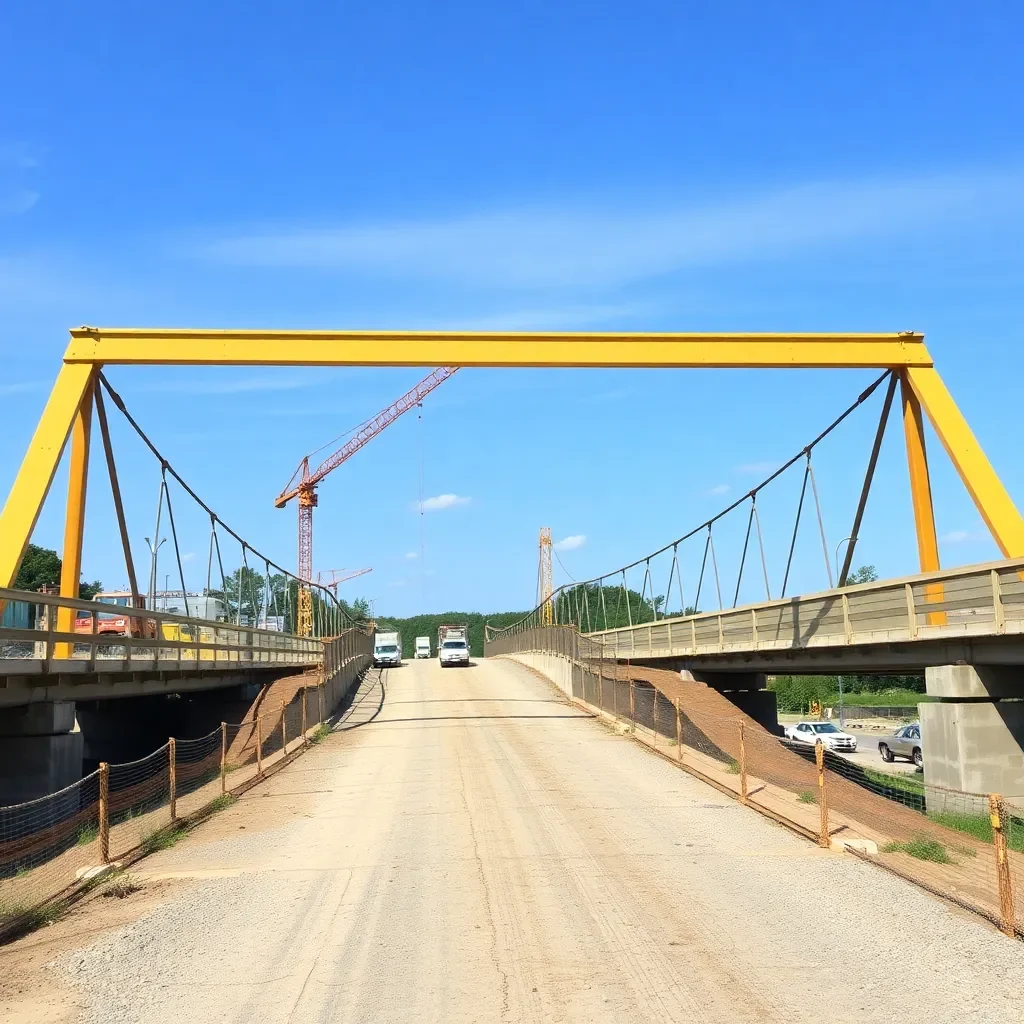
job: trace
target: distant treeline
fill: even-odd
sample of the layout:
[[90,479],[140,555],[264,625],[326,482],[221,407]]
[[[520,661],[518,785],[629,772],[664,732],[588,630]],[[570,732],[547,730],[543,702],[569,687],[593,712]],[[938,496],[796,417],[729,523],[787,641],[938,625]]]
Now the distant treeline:
[[484,653],[484,623],[497,627],[508,626],[528,614],[522,611],[486,615],[481,613],[452,611],[438,614],[419,615],[407,618],[382,617],[377,620],[377,632],[397,631],[401,634],[403,657],[412,658],[415,652],[415,637],[420,636],[430,636],[432,656],[436,656],[438,627],[443,624],[468,624],[471,656],[482,657]]

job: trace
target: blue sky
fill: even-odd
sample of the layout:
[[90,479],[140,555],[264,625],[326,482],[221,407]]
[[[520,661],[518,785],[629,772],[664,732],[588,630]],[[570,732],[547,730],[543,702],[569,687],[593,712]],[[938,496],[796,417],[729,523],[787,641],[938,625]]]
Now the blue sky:
[[[1,11],[0,134],[0,493],[9,488],[73,325],[719,330],[922,330],[946,381],[1018,505],[1024,498],[1015,416],[1024,360],[1019,334],[1024,304],[1024,76],[1018,50],[1024,19],[1014,3],[864,3],[842,10],[746,3],[467,4],[179,3],[172,6],[11,2]],[[580,578],[615,568],[691,528],[805,444],[871,380],[866,372],[461,371],[427,400],[422,424],[407,416],[323,484],[316,526],[315,567],[375,567],[350,593],[375,597],[378,611],[524,608],[535,596],[537,528],[552,526],[565,570]],[[109,375],[158,446],[228,522],[285,565],[294,564],[295,512],[271,507],[301,456],[382,408],[419,379],[425,370],[114,370]],[[858,555],[887,575],[914,571],[916,555],[900,436],[888,435]],[[874,426],[877,395],[815,457],[830,548],[847,535]],[[994,558],[995,547],[933,437],[933,474],[944,565]],[[141,559],[156,507],[157,466],[115,426],[135,553]],[[125,582],[100,463],[94,464],[84,572],[113,586]],[[793,473],[760,498],[772,590],[778,592],[800,481]],[[205,583],[206,527],[175,494],[189,585]],[[798,590],[826,584],[820,540],[810,528],[800,534],[794,578]],[[724,578],[735,579],[744,513],[716,541]],[[34,539],[59,547],[61,478]],[[421,555],[418,468],[422,449],[425,497],[458,496],[425,513]],[[683,553],[687,587],[703,549]],[[749,573],[740,598],[762,593]]]

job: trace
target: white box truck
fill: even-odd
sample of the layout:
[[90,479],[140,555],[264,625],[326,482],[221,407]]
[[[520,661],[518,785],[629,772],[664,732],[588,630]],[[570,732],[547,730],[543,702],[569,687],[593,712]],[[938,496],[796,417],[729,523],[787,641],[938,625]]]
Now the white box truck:
[[430,658],[431,654],[430,638],[426,636],[415,637],[415,659]]
[[375,634],[374,643],[374,666],[400,666],[402,658],[402,644],[400,634],[396,632],[380,632]]
[[457,625],[450,624],[439,626],[438,635],[438,653],[441,667],[447,667],[451,665],[461,665],[468,666],[470,662],[468,635],[468,625]]

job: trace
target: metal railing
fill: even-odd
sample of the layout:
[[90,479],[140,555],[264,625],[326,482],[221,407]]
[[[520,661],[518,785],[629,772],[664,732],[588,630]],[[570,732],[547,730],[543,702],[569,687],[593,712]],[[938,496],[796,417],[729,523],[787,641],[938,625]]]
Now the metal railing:
[[1024,633],[1024,558],[865,584],[713,612],[662,619],[587,634],[602,641],[606,655],[624,657],[691,656],[965,638]]
[[[23,604],[34,610],[34,622],[27,627],[0,627],[0,664],[14,661],[17,673],[118,672],[140,669],[181,670],[220,670],[243,664],[308,666],[318,664],[324,659],[325,640],[232,623],[211,621],[148,609],[128,608],[58,596],[0,588],[0,607]],[[103,633],[103,623],[113,615],[130,621],[130,635]],[[90,618],[87,632],[59,628],[62,608],[69,622]]]

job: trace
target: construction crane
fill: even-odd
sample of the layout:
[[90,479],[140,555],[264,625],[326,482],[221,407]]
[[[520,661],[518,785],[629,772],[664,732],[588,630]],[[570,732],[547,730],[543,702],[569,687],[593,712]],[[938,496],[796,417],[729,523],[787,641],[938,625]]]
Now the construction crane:
[[372,572],[372,568],[364,568],[359,570],[351,571],[344,569],[331,569],[326,571],[330,574],[331,579],[325,579],[322,572],[317,572],[317,584],[330,588],[336,597],[339,584],[363,575]]
[[553,621],[553,581],[552,558],[552,536],[550,527],[542,527],[539,536],[538,589],[538,603],[540,611],[540,620],[542,625],[551,625]]
[[312,514],[318,502],[316,487],[326,476],[358,451],[373,438],[407,411],[419,405],[428,394],[455,373],[458,368],[450,366],[436,369],[413,388],[374,417],[364,422],[343,446],[330,455],[311,471],[308,454],[302,461],[286,487],[274,502],[276,508],[283,508],[293,498],[297,499],[298,511],[298,575],[300,582],[298,597],[298,635],[309,636],[312,631],[312,595],[309,588],[312,582]]

